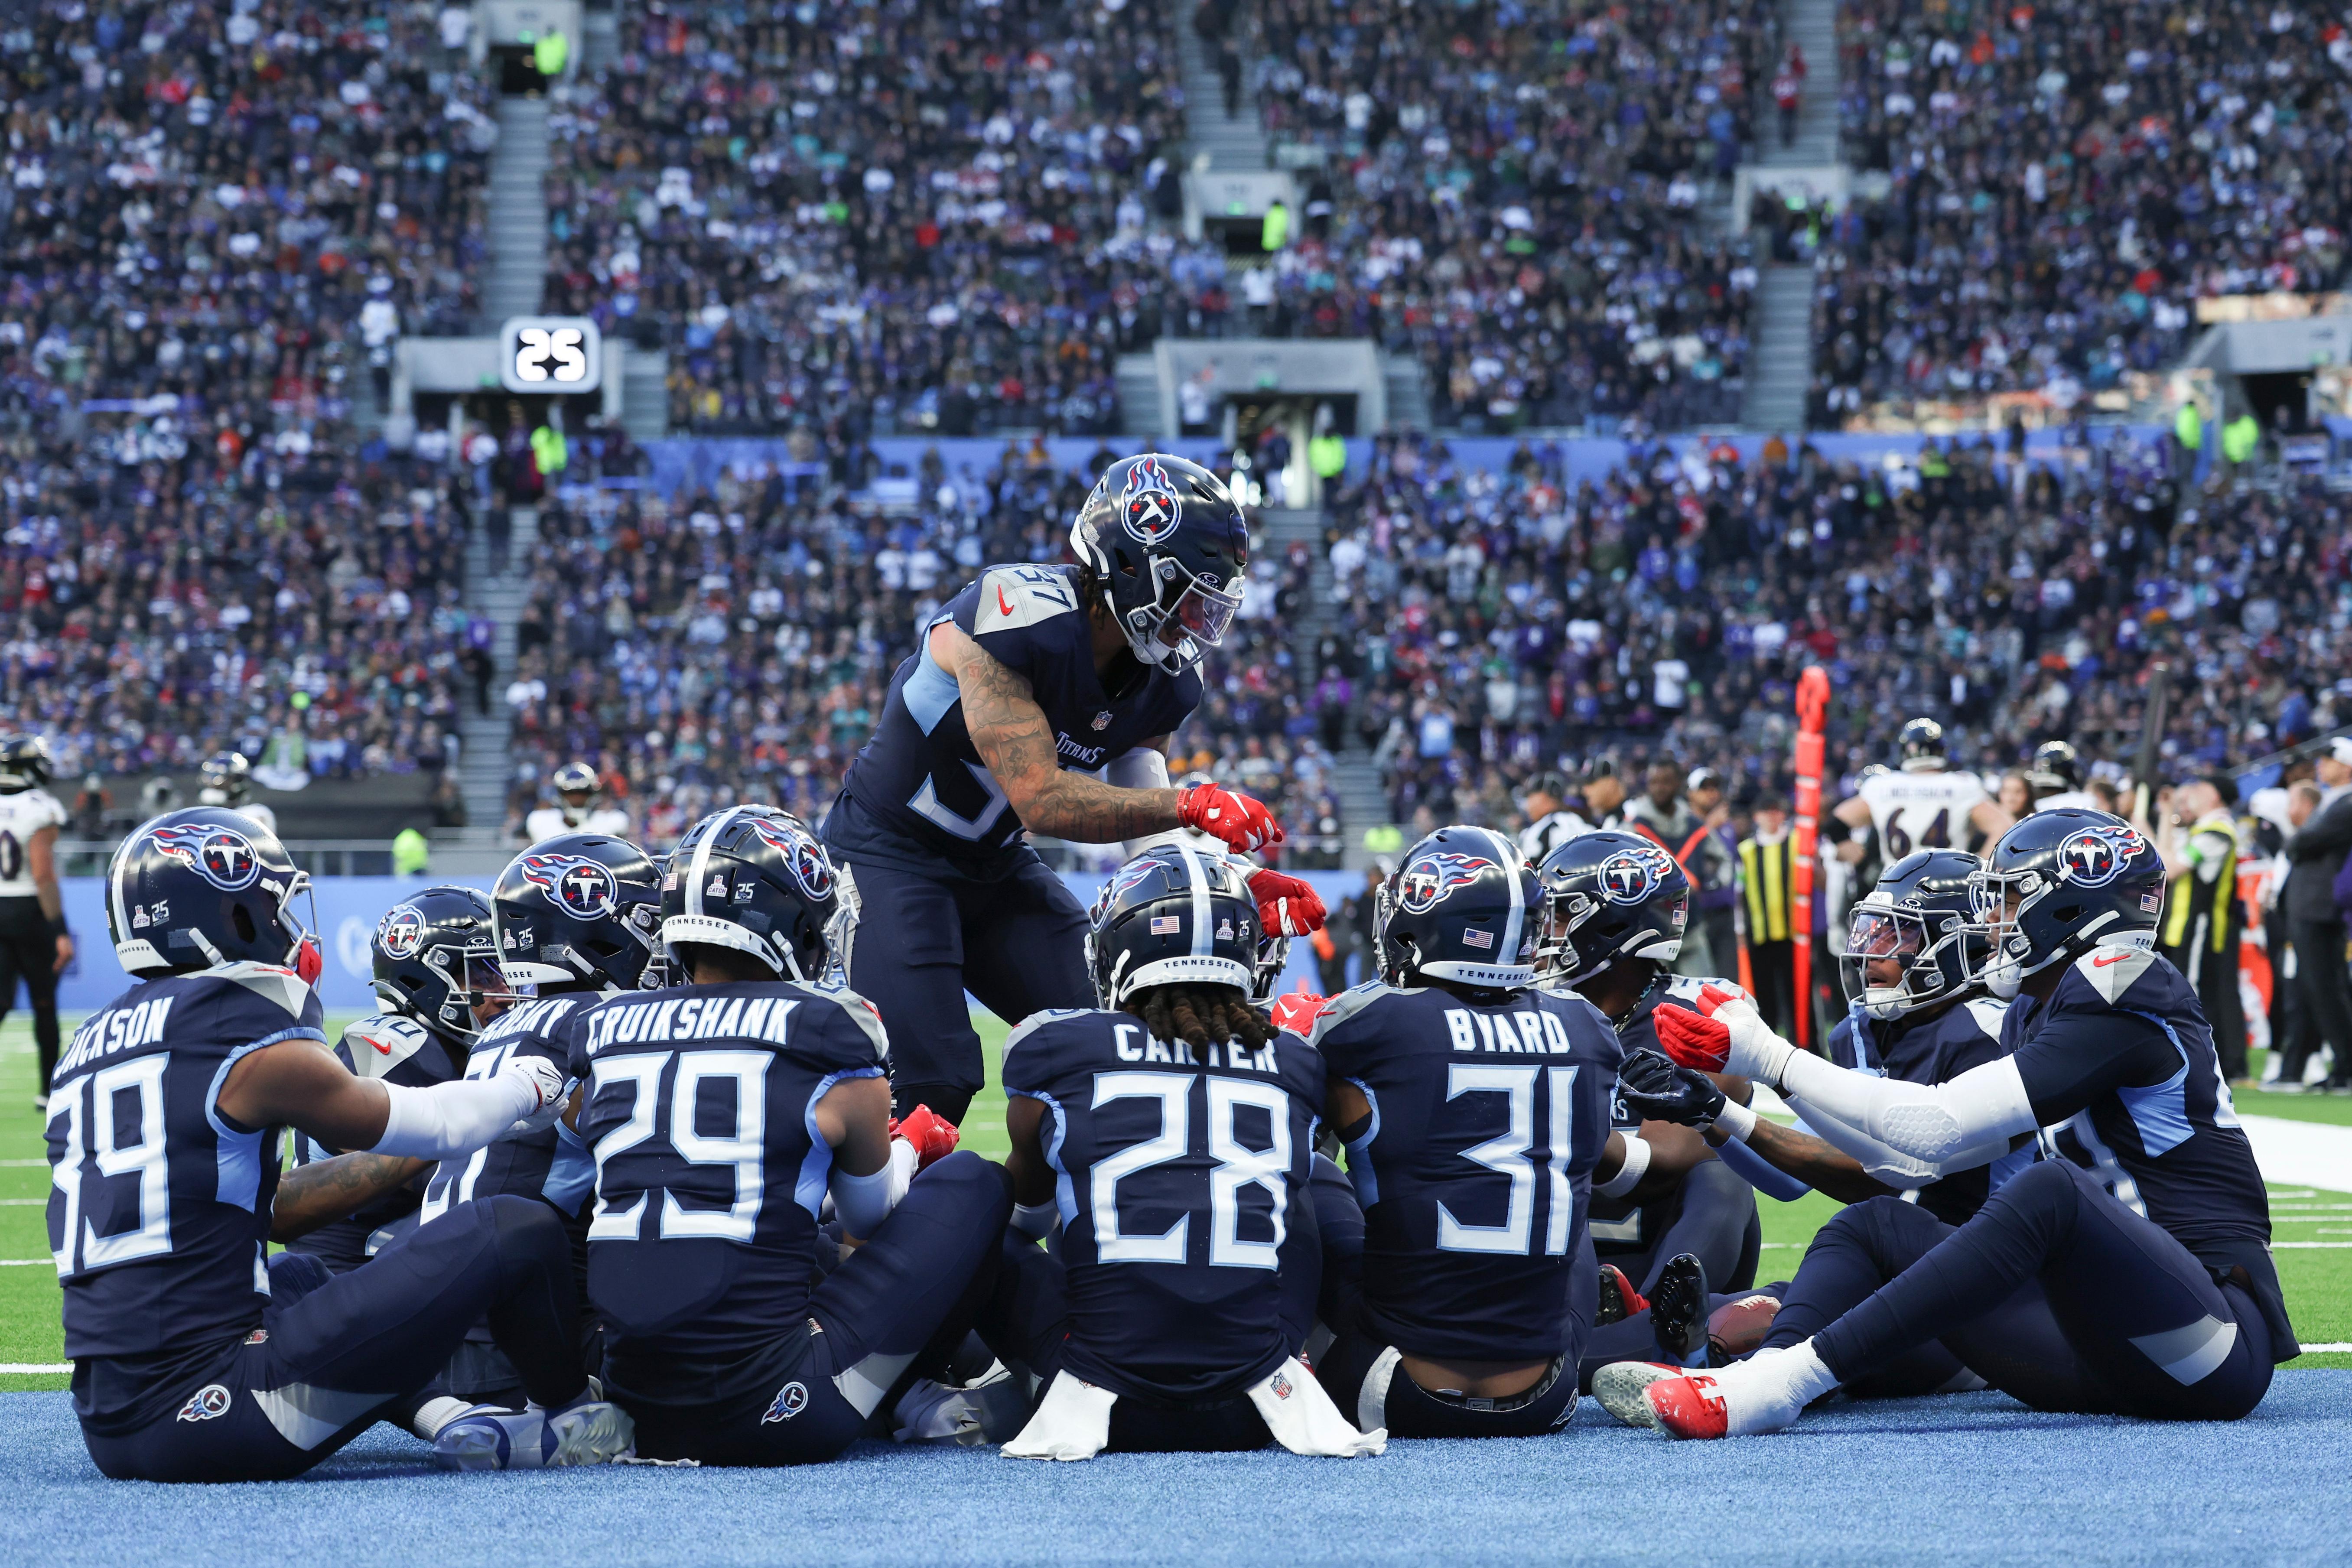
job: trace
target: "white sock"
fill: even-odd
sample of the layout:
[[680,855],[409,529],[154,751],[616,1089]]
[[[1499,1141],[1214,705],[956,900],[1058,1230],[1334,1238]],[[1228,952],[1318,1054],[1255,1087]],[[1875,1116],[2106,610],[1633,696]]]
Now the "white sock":
[[438,1396],[424,1403],[415,1415],[411,1429],[419,1436],[429,1443],[436,1438],[441,1429],[458,1415],[472,1408],[467,1402],[446,1396]]
[[1790,1391],[1800,1410],[1816,1399],[1836,1389],[1840,1381],[1822,1359],[1809,1338],[1787,1351],[1788,1375],[1790,1379]]

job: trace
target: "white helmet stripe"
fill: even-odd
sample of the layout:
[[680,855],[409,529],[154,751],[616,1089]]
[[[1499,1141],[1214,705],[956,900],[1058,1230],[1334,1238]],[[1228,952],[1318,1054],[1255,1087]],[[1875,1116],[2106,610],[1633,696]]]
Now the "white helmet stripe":
[[688,871],[685,893],[684,913],[698,916],[704,914],[703,889],[709,859],[714,845],[729,823],[743,807],[737,805],[729,808],[712,823],[698,846]]
[[1199,858],[1191,845],[1180,839],[1176,841],[1186,868],[1191,893],[1192,931],[1191,938],[1192,956],[1207,958],[1213,951],[1209,886]]
[[1499,964],[1514,963],[1520,950],[1526,910],[1523,884],[1519,869],[1523,860],[1516,844],[1499,831],[1485,829],[1496,849],[1498,860],[1505,872],[1510,899],[1510,910],[1496,958]]

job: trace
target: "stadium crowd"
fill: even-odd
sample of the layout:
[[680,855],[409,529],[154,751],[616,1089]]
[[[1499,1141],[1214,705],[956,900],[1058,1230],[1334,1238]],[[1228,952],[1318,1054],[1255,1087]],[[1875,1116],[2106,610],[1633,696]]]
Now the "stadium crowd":
[[2185,347],[2199,296],[2316,290],[2338,284],[2352,204],[2342,156],[2352,109],[2341,75],[2352,57],[2352,35],[2331,7],[2290,0],[2228,18],[2183,5],[2118,11],[2075,0],[1992,12],[1853,0],[1841,6],[1845,156],[1858,167],[1887,172],[1892,189],[1831,221],[1824,234],[1815,314],[1817,425],[1885,403],[2038,392],[2061,410],[2165,363]]
[[[1244,32],[1261,116],[1272,140],[1316,151],[1299,238],[1272,259],[1269,279],[1241,279],[1251,330],[1277,335],[1371,336],[1423,362],[1438,424],[1488,430],[1636,416],[1654,429],[1736,418],[1747,353],[1746,314],[1757,277],[1744,246],[1705,236],[1696,218],[1701,180],[1727,179],[1755,132],[1755,104],[1778,53],[1776,14],[1755,0],[1686,0],[1634,12],[1573,2],[1463,8],[1284,0],[1212,24]],[[1230,292],[1221,274],[1194,288]]]
[[809,8],[623,8],[621,57],[597,79],[561,93],[551,118],[549,306],[595,315],[604,329],[670,352],[671,426],[707,434],[803,430],[831,447],[903,430],[961,436],[1016,427],[1079,435],[1117,429],[1114,356],[1158,336],[1157,280],[1169,237],[1145,235],[1147,184],[1163,179],[1183,125],[1173,50],[1147,7],[1076,5],[1058,0],[964,0],[953,5],[890,5],[849,20]]

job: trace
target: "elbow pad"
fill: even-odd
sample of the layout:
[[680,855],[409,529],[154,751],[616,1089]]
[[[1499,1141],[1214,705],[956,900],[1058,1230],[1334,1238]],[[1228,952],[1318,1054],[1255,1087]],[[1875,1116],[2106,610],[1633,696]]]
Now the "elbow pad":
[[1619,1172],[1605,1183],[1596,1183],[1592,1190],[1596,1195],[1616,1198],[1625,1196],[1640,1183],[1650,1163],[1652,1151],[1644,1140],[1631,1132],[1622,1134],[1625,1145],[1624,1161]]
[[[541,1098],[531,1075],[504,1069],[486,1079],[458,1079],[424,1089],[383,1083],[388,1100],[384,1132],[369,1152],[439,1161],[467,1154],[500,1138],[519,1120],[541,1109]],[[552,1063],[540,1062],[553,1074]]]

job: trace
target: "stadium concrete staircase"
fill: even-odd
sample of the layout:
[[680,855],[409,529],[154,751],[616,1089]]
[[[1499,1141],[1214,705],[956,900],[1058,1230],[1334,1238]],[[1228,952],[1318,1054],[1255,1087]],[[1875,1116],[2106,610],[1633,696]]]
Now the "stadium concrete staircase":
[[1379,356],[1387,403],[1387,427],[1392,430],[1426,431],[1431,428],[1432,416],[1425,367],[1415,355],[1381,353]]
[[[1286,552],[1293,542],[1307,542],[1313,559],[1310,590],[1295,626],[1292,647],[1302,686],[1310,688],[1321,676],[1316,658],[1321,641],[1335,626],[1334,578],[1322,541],[1324,516],[1320,509],[1268,509],[1260,513],[1265,523],[1265,549],[1273,553]],[[1362,749],[1351,728],[1344,743],[1348,749],[1333,760],[1332,784],[1339,806],[1346,868],[1360,869],[1368,858],[1361,841],[1367,829],[1388,819],[1391,806],[1370,753]]]
[[1741,424],[1750,431],[1795,433],[1803,427],[1812,363],[1811,319],[1815,269],[1810,265],[1769,265],[1762,268],[1750,319],[1750,347],[1743,393]]
[[1173,8],[1181,13],[1176,26],[1189,141],[1196,166],[1205,154],[1208,168],[1231,172],[1265,170],[1270,163],[1268,144],[1245,83],[1241,97],[1241,114],[1229,116],[1224,111],[1223,91],[1213,52],[1192,26],[1189,6]]
[[549,164],[548,102],[543,99],[505,97],[499,105],[499,139],[492,160],[489,222],[490,273],[483,296],[483,331],[494,332],[507,318],[540,310],[546,268],[549,220],[541,181]]
[[1147,353],[1119,354],[1116,373],[1116,387],[1122,432],[1131,436],[1157,437],[1162,435],[1164,412],[1155,354]]
[[1840,160],[1838,101],[1839,60],[1835,25],[1835,0],[1785,0],[1782,14],[1782,39],[1801,47],[1808,68],[1802,92],[1795,139],[1785,147],[1780,142],[1777,108],[1765,101],[1766,124],[1759,129],[1759,163],[1768,167],[1835,165]]
[[434,863],[436,873],[490,874],[502,868],[514,847],[503,836],[507,792],[513,773],[509,752],[509,714],[503,689],[516,673],[517,627],[538,539],[538,510],[520,506],[510,510],[513,521],[507,560],[496,561],[487,528],[476,527],[467,544],[466,604],[469,614],[488,619],[494,627],[490,712],[484,716],[467,701],[462,710],[459,781],[468,817],[468,826],[445,835],[434,846]]

